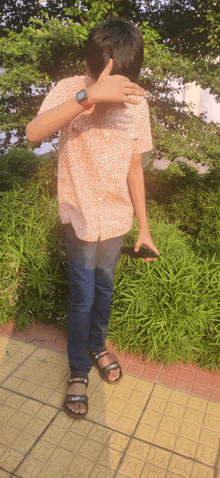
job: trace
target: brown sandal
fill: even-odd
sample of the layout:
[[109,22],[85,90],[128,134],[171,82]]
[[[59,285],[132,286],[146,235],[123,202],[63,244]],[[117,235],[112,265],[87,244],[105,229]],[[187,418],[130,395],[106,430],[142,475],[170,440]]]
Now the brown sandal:
[[[67,394],[66,397],[64,404],[64,411],[71,417],[78,419],[84,418],[88,412],[88,397],[85,395],[80,396],[78,395]],[[82,414],[80,413],[75,413],[66,405],[74,403],[80,403],[78,402],[82,403],[83,402],[86,406],[86,412]],[[70,378],[67,383],[70,385],[73,383],[85,383],[87,389],[89,380],[88,378],[78,378],[78,380],[76,380],[72,378]]]
[[[102,357],[109,354],[109,352],[106,348],[106,350],[101,352],[97,354],[92,354],[94,353],[89,352],[91,359],[92,363],[97,369],[101,378],[105,381],[110,384],[114,384],[119,382],[120,379],[121,381],[122,376],[122,372],[121,367],[117,360],[116,360],[107,366],[101,368],[98,363],[98,360]],[[120,374],[118,379],[114,380],[109,380],[109,375],[111,370],[117,370],[115,369],[120,369]]]

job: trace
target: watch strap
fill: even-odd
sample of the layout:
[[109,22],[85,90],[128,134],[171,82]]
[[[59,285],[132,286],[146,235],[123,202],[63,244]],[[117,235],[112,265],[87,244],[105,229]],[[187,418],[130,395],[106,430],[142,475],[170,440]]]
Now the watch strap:
[[84,101],[80,103],[84,108],[86,110],[88,110],[92,108],[93,106],[93,105],[89,103],[88,99],[85,99]]

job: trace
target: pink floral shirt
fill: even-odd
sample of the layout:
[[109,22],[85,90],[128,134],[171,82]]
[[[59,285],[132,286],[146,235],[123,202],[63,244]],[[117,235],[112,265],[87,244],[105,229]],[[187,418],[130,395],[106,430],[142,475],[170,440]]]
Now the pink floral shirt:
[[[113,104],[104,114],[97,111],[95,104],[90,110],[86,110],[81,114],[62,128],[59,138],[58,161],[58,202],[60,219],[62,223],[71,223],[78,238],[87,241],[105,240],[125,234],[132,229],[134,214],[134,210],[127,182],[127,177],[133,153],[143,153],[153,149],[152,142],[147,98],[143,97],[133,97],[140,101],[139,106],[128,103]],[[77,92],[92,85],[90,78],[86,76],[76,76],[59,81],[45,98],[38,113],[42,113],[74,97]]]

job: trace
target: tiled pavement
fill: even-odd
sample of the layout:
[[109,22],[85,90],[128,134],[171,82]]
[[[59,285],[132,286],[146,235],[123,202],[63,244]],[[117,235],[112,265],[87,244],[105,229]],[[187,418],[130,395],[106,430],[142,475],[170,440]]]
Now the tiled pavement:
[[69,373],[66,351],[66,331],[42,324],[33,324],[23,332],[15,332],[10,324],[5,328],[0,326],[0,478],[149,478],[220,478],[219,451],[220,423],[220,372],[214,374],[208,371],[203,371],[191,364],[187,366],[181,363],[168,367],[145,361],[132,355],[126,357],[125,353],[119,354],[111,344],[107,344],[109,350],[119,357],[124,373],[123,378],[119,384],[112,386],[102,381],[94,367],[90,373],[87,393],[89,400],[89,411],[86,418],[78,421],[68,417],[62,409],[62,403],[65,395]]

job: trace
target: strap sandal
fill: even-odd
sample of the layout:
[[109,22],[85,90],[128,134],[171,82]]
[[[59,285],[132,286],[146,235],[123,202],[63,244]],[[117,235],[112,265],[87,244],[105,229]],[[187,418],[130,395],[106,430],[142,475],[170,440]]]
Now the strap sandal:
[[[105,353],[101,352],[96,354],[94,354],[89,351],[92,363],[97,369],[101,378],[105,381],[110,384],[114,384],[119,382],[121,380],[122,376],[122,372],[121,367],[118,361],[116,360],[110,364],[102,368],[99,366],[98,361],[101,357],[105,357],[104,356],[109,354],[109,351],[106,348]],[[120,369],[120,373],[118,379],[114,380],[110,380],[109,377],[111,370],[117,370],[115,369]]]
[[[88,411],[88,397],[85,395],[81,396],[72,394],[66,394],[65,403],[64,401],[63,407],[64,405],[64,410],[67,414],[69,416],[78,419],[84,418],[87,415]],[[82,414],[83,413],[76,413],[70,409],[67,405],[69,404],[73,404],[74,403],[84,403],[86,407],[86,411]],[[73,383],[84,383],[86,384],[86,388],[88,387],[89,379],[87,378],[79,378],[76,380],[72,378],[70,378],[67,382],[68,385],[71,385]]]

